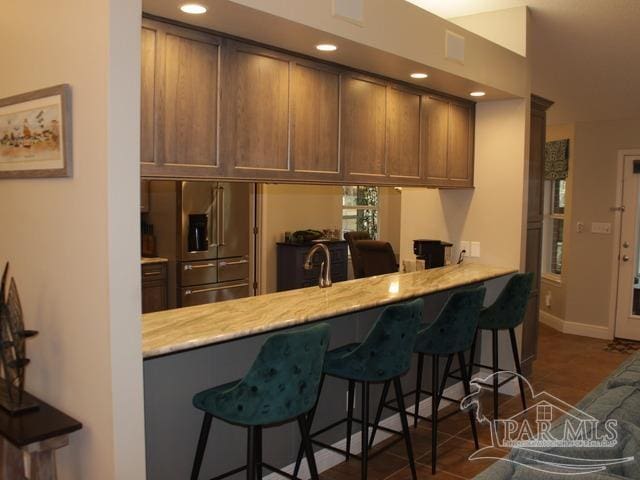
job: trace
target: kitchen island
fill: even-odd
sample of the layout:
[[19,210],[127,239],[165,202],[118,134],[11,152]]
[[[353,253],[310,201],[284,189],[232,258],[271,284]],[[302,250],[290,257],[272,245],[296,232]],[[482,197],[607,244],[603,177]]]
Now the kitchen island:
[[[487,303],[492,301],[515,269],[468,263],[409,273],[396,273],[338,283],[324,289],[314,287],[148,314],[142,316],[145,400],[145,413],[148,478],[159,479],[187,478],[190,471],[202,416],[191,404],[191,397],[201,390],[237,379],[247,370],[265,339],[272,332],[320,321],[327,321],[331,327],[331,348],[363,339],[375,319],[385,305],[420,297],[425,300],[424,319],[432,321],[450,294],[457,289],[484,283],[488,289]],[[246,434],[244,429],[215,421],[203,466],[203,478],[208,478],[244,463]],[[284,468],[293,461],[299,440],[295,426],[285,425],[266,430],[264,436],[264,457],[271,463]],[[344,417],[346,388],[343,382],[330,378],[325,383],[318,411],[316,428]],[[325,437],[330,444],[342,440],[345,432],[338,429]],[[411,372],[402,379],[407,392],[415,384],[415,373]],[[319,463],[320,468],[342,460],[327,453]],[[386,423],[395,427],[395,417],[387,411]],[[372,390],[372,402],[377,402],[377,390]]]

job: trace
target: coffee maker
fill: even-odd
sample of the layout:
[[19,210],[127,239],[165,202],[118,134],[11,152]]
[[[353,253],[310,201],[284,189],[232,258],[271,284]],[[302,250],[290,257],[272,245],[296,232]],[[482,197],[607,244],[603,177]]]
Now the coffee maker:
[[426,269],[440,267],[451,264],[451,250],[453,245],[450,243],[438,240],[424,239],[415,239],[413,250],[418,260],[424,260]]

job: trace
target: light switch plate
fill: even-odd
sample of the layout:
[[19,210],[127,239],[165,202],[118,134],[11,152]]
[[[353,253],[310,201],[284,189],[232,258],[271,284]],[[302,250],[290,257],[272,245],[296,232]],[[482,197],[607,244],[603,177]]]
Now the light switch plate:
[[474,241],[475,242],[471,242],[471,257],[480,257],[480,242]]
[[591,233],[606,234],[611,234],[611,223],[605,222],[592,222],[591,227]]

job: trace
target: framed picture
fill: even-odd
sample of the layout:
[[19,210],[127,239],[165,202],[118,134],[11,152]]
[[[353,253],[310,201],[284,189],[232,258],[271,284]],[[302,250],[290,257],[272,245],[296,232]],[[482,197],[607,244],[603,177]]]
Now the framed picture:
[[69,85],[64,84],[7,98],[0,99],[0,178],[59,177],[66,177],[72,174],[71,121],[71,94]]

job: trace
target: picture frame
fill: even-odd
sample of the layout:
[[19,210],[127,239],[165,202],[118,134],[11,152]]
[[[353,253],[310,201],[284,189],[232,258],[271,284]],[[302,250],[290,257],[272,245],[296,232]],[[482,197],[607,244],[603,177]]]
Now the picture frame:
[[0,100],[0,179],[23,178],[45,178],[68,177],[72,175],[72,129],[71,106],[71,88],[67,83],[1,99]]

